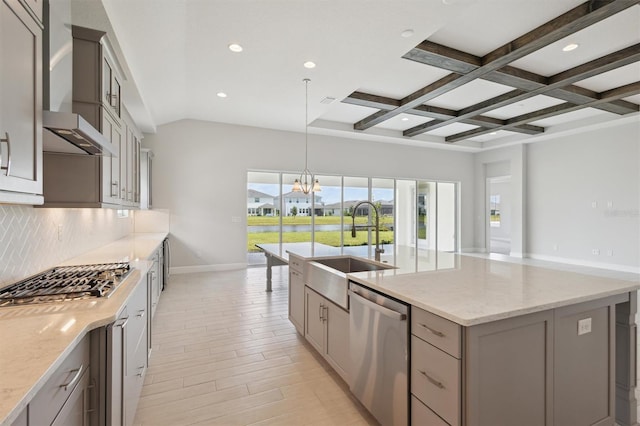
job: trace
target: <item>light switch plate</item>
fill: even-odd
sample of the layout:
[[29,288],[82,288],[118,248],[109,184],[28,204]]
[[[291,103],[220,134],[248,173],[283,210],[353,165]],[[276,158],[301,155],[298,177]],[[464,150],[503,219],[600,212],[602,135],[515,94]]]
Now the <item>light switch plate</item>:
[[592,318],[584,318],[586,319],[579,320],[578,323],[578,335],[581,335],[589,333],[592,331]]

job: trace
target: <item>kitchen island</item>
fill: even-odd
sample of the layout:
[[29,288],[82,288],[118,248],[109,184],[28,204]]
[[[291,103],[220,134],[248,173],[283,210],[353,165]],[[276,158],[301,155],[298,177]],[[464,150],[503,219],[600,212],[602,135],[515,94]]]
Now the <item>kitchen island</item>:
[[120,312],[142,285],[146,294],[147,280],[143,278],[154,264],[149,259],[159,248],[166,237],[167,233],[150,233],[132,235],[64,262],[64,265],[76,265],[113,262],[130,262],[132,271],[109,297],[53,303],[0,308],[0,337],[4,343],[0,347],[0,426],[11,425],[46,384],[91,331],[114,322]]
[[636,329],[635,319],[639,282],[615,279],[466,256],[455,256],[450,268],[416,273],[411,267],[348,274],[350,280],[410,305],[411,361],[410,401],[413,424],[435,419],[445,425],[517,424],[522,425],[614,424],[627,425],[637,424],[635,391]]
[[[408,399],[412,424],[461,425],[614,425],[637,425],[636,376],[636,323],[638,275],[522,259],[498,261],[481,257],[398,248],[385,254],[379,269],[345,274],[349,281],[408,305],[406,336]],[[330,265],[329,259],[341,255],[338,249],[319,255],[298,247],[298,254],[290,251],[286,260],[289,264],[289,318],[299,331],[351,387],[357,373],[352,355],[339,349],[354,342],[347,329],[360,340],[361,328],[353,329],[353,302],[342,303],[315,282],[317,263]],[[377,324],[378,318],[365,316],[355,320],[357,325],[367,318]],[[383,344],[379,341],[365,340],[371,349]],[[369,376],[368,383],[377,378]],[[389,387],[382,383],[377,388]]]

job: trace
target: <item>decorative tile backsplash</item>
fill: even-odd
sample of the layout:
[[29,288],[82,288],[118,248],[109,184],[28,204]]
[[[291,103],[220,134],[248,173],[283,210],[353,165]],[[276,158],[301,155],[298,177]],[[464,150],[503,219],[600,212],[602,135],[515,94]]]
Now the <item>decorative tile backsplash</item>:
[[121,238],[133,232],[133,216],[130,211],[128,217],[119,217],[117,210],[105,209],[70,209],[36,208],[29,206],[0,205],[0,287],[42,271],[80,254]]

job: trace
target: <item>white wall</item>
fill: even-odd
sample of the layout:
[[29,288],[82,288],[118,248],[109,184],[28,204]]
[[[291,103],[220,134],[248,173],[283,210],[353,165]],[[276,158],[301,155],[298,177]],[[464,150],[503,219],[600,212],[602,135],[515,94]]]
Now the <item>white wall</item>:
[[[304,166],[304,139],[303,134],[191,120],[183,120],[158,127],[158,133],[146,135],[142,144],[154,151],[154,207],[171,210],[172,265],[179,267],[225,268],[243,266],[246,262],[246,182],[248,170],[261,170],[299,172]],[[471,247],[473,243],[473,189],[474,165],[473,154],[401,145],[395,145],[309,134],[309,167],[314,173],[372,177],[392,177],[457,181],[461,181],[461,248]]]
[[[475,245],[480,251],[486,247],[486,177],[511,174],[511,254],[553,261],[636,272],[640,271],[640,125],[637,120],[577,134],[553,137],[533,143],[486,151],[476,154],[475,211]],[[591,254],[594,249],[599,250],[599,255]]]
[[[612,267],[628,266],[640,272],[640,125],[636,122],[623,125],[536,143],[528,147],[527,183],[528,251],[532,257],[547,258]],[[592,254],[593,249],[599,250],[599,255]]]

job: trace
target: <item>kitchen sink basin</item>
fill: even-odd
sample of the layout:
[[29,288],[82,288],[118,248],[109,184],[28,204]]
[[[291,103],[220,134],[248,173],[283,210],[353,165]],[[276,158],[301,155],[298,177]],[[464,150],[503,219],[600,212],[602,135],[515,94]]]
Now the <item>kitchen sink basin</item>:
[[347,255],[315,259],[307,263],[307,280],[306,285],[343,308],[349,310],[348,297],[348,281],[346,275],[350,273],[391,269],[395,269],[394,266],[385,264],[362,258]]

